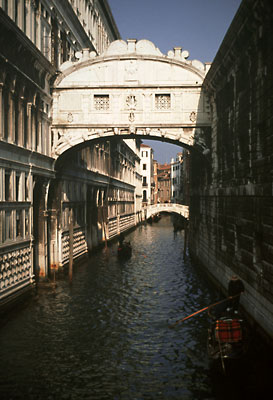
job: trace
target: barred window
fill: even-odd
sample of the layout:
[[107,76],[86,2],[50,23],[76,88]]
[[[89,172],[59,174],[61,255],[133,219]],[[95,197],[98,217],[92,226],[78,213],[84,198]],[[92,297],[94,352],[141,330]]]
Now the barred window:
[[156,94],[155,97],[155,105],[156,109],[162,110],[166,110],[171,108],[171,99],[170,94]]
[[94,95],[94,108],[97,110],[109,110],[109,105],[110,107],[109,100],[109,95]]

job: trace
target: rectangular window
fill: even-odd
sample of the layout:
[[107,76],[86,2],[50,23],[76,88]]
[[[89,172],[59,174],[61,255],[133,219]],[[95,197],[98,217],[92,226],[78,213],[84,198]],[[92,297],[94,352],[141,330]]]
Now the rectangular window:
[[11,181],[11,172],[10,170],[6,170],[5,173],[5,200],[7,201],[11,201],[12,199]]
[[94,95],[94,106],[95,110],[109,110],[110,106],[109,99],[109,95]]
[[5,239],[4,236],[4,211],[0,211],[0,243],[3,243]]
[[25,34],[26,30],[26,20],[27,12],[26,3],[24,0],[23,5],[23,31]]
[[20,201],[21,200],[20,185],[20,174],[16,174],[16,201]]
[[16,213],[16,237],[23,237],[23,211],[21,210],[17,210]]
[[14,21],[17,26],[18,24],[18,10],[19,4],[18,0],[15,0],[14,5]]
[[25,175],[25,201],[28,201],[29,199],[29,180],[27,175]]
[[13,239],[12,234],[12,228],[11,217],[11,213],[10,211],[6,211],[5,214],[5,236],[6,240],[8,240]]
[[155,97],[155,108],[159,110],[167,110],[171,108],[171,98],[170,94],[156,94]]
[[58,24],[56,19],[54,17],[51,22],[52,27],[51,34],[51,62],[57,69],[58,65],[58,53],[59,47],[58,49],[59,44],[58,39]]
[[145,164],[143,164],[143,170],[147,170],[147,165]]
[[30,234],[29,225],[29,210],[25,210],[25,235],[27,238]]

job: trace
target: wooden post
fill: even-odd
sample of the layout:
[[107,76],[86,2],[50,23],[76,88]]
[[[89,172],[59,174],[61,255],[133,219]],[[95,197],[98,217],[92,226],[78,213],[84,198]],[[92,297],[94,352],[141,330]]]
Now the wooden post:
[[105,247],[107,250],[107,238],[106,223],[105,218],[104,207],[106,206],[102,205],[102,213],[103,227],[104,233]]
[[184,236],[184,251],[183,255],[185,258],[187,249],[187,244],[188,228],[188,222],[186,219],[185,223]]
[[70,211],[69,222],[69,279],[70,283],[72,281],[73,273],[73,210],[71,207]]

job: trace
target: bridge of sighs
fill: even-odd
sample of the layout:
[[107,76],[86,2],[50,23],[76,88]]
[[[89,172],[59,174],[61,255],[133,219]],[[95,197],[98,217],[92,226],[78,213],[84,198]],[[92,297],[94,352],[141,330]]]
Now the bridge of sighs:
[[87,49],[80,53],[75,54],[78,58],[76,62],[68,61],[61,66],[61,72],[55,82],[53,94],[53,155],[56,159],[68,150],[75,146],[84,146],[88,141],[113,136],[120,136],[124,138],[141,138],[165,141],[190,148],[196,144],[202,152],[206,149],[205,132],[211,126],[209,104],[202,88],[202,83],[210,65],[205,65],[197,60],[188,60],[189,53],[179,48],[169,51],[167,55],[163,55],[153,43],[147,40],[130,40],[126,41],[119,40],[110,44],[106,52],[99,56]]

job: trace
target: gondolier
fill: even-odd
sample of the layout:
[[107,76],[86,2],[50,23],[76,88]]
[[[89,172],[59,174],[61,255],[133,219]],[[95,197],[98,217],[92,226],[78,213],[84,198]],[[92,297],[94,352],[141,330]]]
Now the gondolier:
[[241,279],[236,275],[233,275],[230,280],[228,286],[228,293],[229,297],[232,297],[232,299],[230,299],[230,309],[231,307],[233,311],[238,311],[239,304],[240,300],[240,294],[244,292],[245,288],[243,283]]

